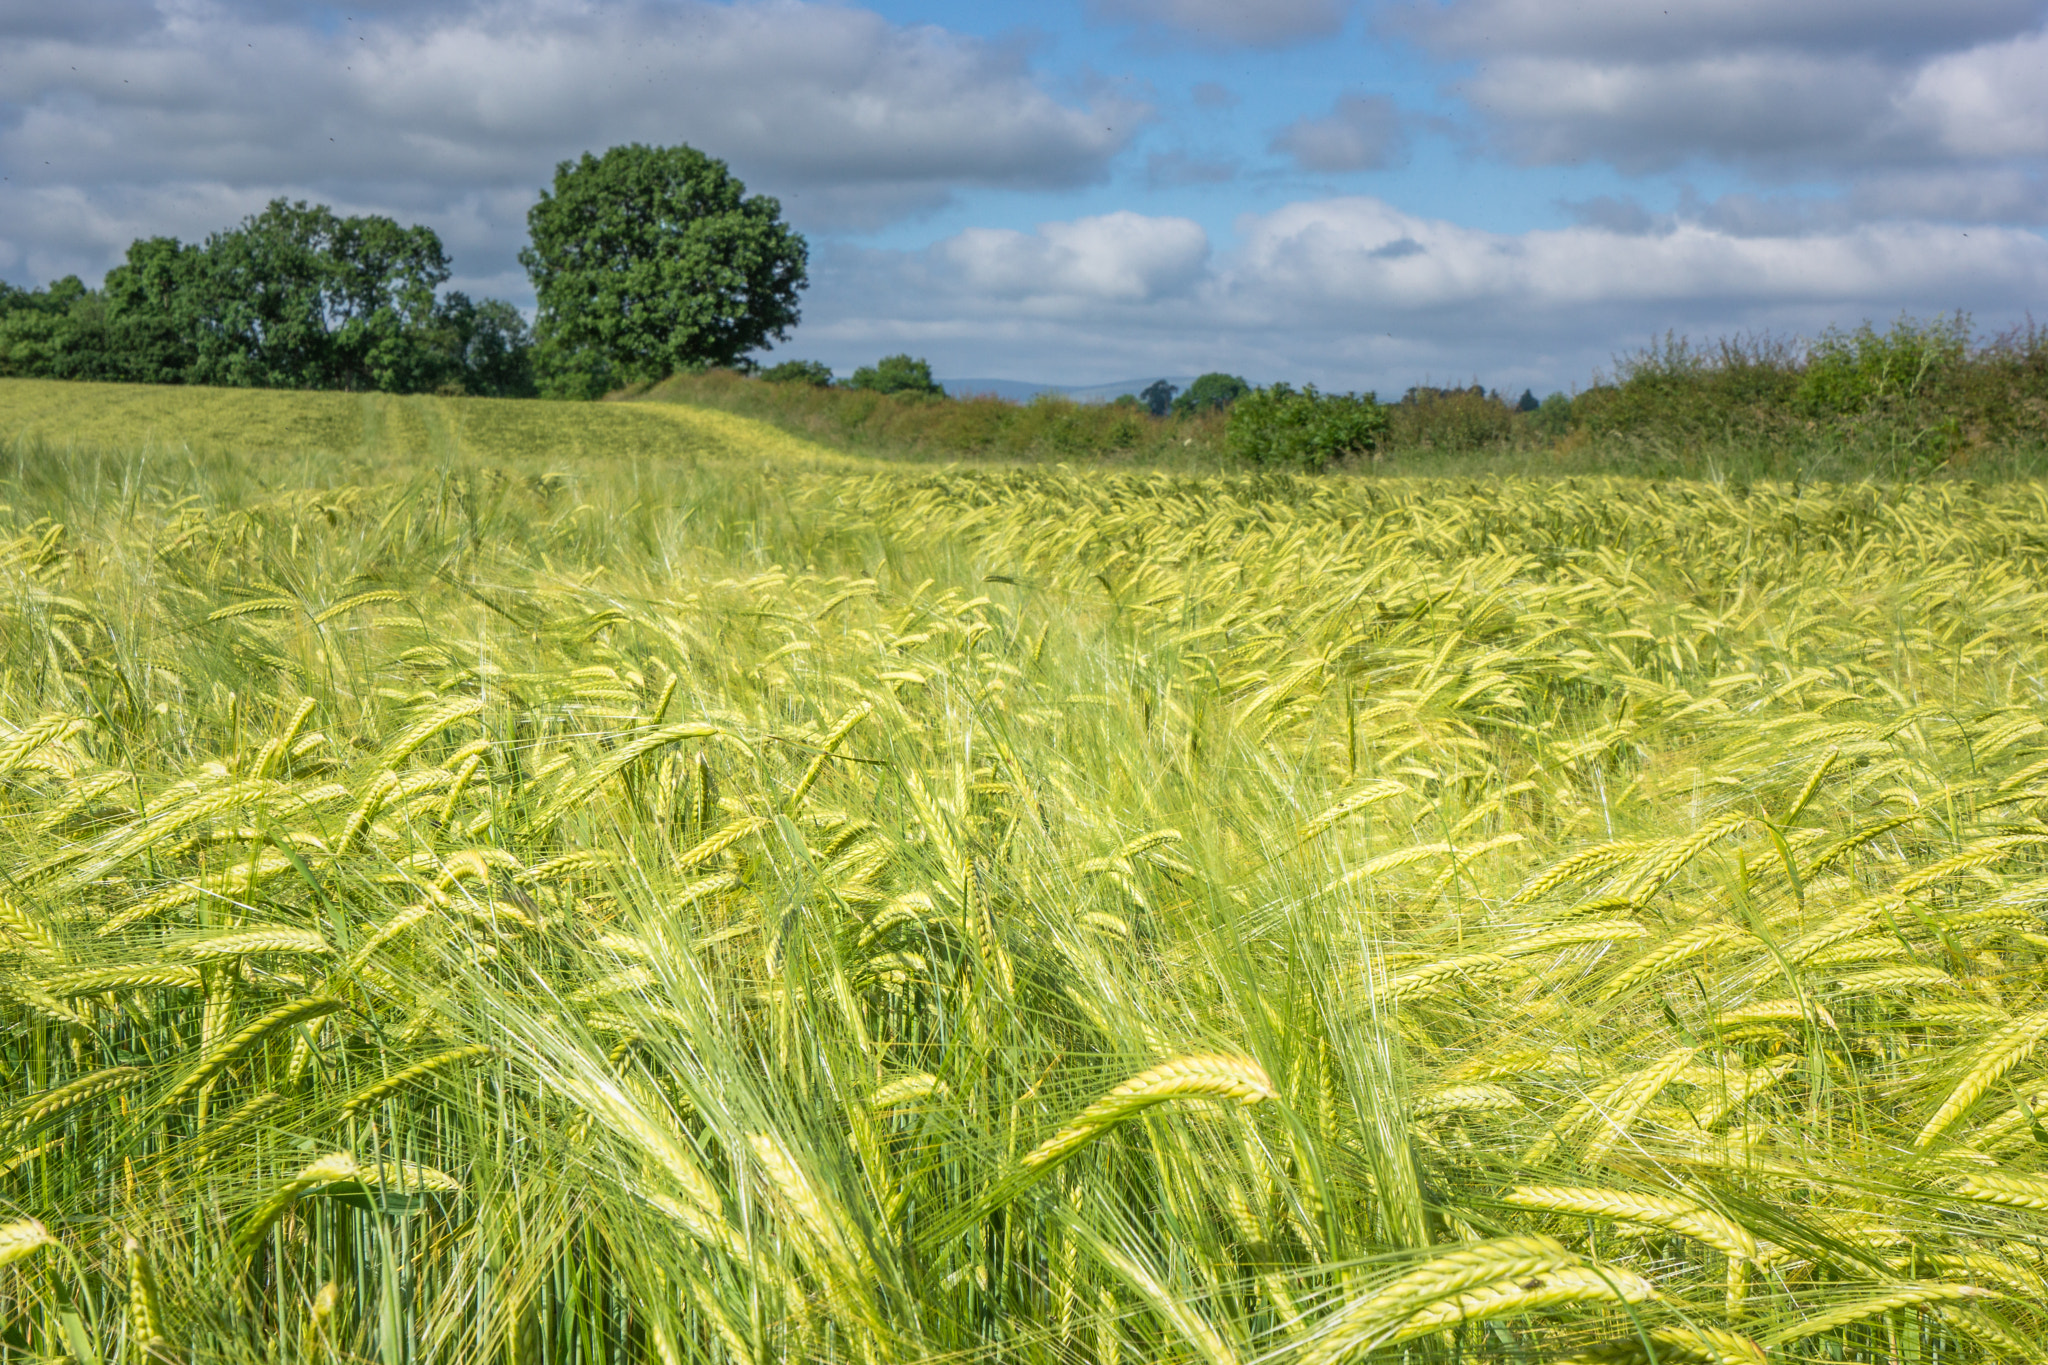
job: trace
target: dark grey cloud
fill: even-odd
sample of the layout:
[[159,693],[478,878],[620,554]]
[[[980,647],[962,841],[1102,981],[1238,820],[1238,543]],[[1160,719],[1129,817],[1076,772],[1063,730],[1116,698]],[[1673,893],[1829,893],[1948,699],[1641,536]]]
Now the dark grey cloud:
[[1149,105],[1104,87],[1076,100],[1047,90],[1020,49],[924,27],[896,27],[869,11],[802,0],[667,4],[534,1],[344,13],[324,28],[252,11],[168,6],[171,21],[119,26],[117,9],[95,10],[101,29],[22,22],[0,56],[0,168],[10,179],[0,202],[0,270],[31,259],[105,268],[109,244],[132,221],[191,233],[201,207],[250,209],[287,191],[426,219],[466,213],[507,260],[523,231],[523,212],[558,160],[625,141],[689,142],[728,160],[754,190],[778,194],[801,227],[871,226],[939,206],[959,187],[1056,188],[1093,182],[1150,117]]
[[1353,6],[1352,0],[1091,0],[1091,8],[1102,19],[1143,25],[1164,30],[1200,45],[1215,47],[1283,47],[1329,37],[1340,32]]
[[1399,162],[1405,154],[1407,141],[1402,115],[1394,101],[1383,95],[1351,95],[1338,97],[1330,113],[1315,118],[1303,117],[1274,135],[1268,149],[1290,156],[1303,170],[1324,173],[1384,169]]
[[63,5],[42,0],[0,0],[0,44],[36,39],[89,41],[111,36],[127,36],[160,28],[162,16],[151,0],[71,0]]

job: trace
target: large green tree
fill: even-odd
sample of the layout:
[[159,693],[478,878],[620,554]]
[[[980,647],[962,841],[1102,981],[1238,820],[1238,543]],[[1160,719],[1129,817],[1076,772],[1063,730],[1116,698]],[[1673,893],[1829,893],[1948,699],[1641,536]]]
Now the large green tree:
[[445,378],[446,352],[433,338],[437,289],[449,276],[449,263],[436,233],[424,226],[407,227],[380,216],[342,218],[327,207],[279,200],[235,229],[209,237],[196,278],[176,296],[198,323],[199,357],[193,377],[196,382],[285,387],[409,392],[435,388]]
[[531,243],[520,255],[536,289],[541,356],[555,392],[585,397],[614,383],[655,380],[691,367],[736,365],[747,352],[784,338],[800,316],[796,297],[807,282],[806,241],[783,222],[777,199],[749,195],[723,162],[687,146],[659,147],[631,144],[558,165],[551,191],[545,190],[528,215]]
[[0,374],[50,378],[398,392],[454,391],[520,397],[534,392],[531,340],[524,320],[508,303],[437,292],[450,273],[445,251],[433,230],[377,216],[342,217],[325,206],[276,200],[260,213],[195,245],[164,236],[138,240],[96,291],[71,277],[34,292],[0,289]]

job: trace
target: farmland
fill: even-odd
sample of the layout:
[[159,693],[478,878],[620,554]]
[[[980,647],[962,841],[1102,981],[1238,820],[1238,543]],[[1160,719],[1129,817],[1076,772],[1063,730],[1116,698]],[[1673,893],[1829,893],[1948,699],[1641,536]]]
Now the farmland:
[[1133,1361],[2034,1361],[2048,1335],[2048,710],[2048,489],[2035,485],[1356,479],[890,464],[841,457],[734,416],[683,407],[142,389],[0,382],[0,941],[0,1361]]

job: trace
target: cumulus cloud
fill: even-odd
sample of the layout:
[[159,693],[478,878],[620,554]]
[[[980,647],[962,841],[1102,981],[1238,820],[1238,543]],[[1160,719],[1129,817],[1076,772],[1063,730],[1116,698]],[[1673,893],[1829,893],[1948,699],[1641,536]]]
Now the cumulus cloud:
[[[1094,182],[1151,115],[1145,104],[1102,91],[1078,103],[1047,90],[1020,49],[923,26],[897,26],[868,11],[806,0],[749,0],[735,4],[534,0],[356,14],[332,32],[255,13],[167,4],[144,21],[135,0],[90,0],[75,19],[42,21],[63,8],[10,1],[0,20],[6,51],[0,109],[0,159],[10,177],[8,199],[73,188],[100,202],[140,203],[154,193],[166,209],[221,188],[244,205],[297,185],[335,204],[343,200],[419,215],[508,193],[520,208],[493,231],[506,257],[523,231],[522,212],[559,160],[624,141],[689,142],[728,160],[754,190],[777,193],[801,226],[873,225],[939,205],[960,187],[1059,188]],[[54,208],[0,206],[0,238],[22,257],[63,247],[25,235]]]
[[1932,130],[1946,151],[1965,158],[2030,157],[2048,156],[2048,30],[1943,56],[1918,70],[1900,101],[1908,116]]
[[1455,88],[1481,115],[1498,150],[1529,164],[1602,159],[1631,174],[1666,170],[1703,157],[1787,179],[1976,160],[2039,156],[2048,151],[2048,39],[2039,0],[1962,0],[1934,7],[1917,0],[1731,0],[1666,8],[1616,0],[1564,6],[1533,0],[1458,0],[1394,10],[1383,22],[1441,57],[1479,63]]
[[1339,98],[1330,113],[1319,117],[1300,119],[1274,135],[1268,150],[1288,155],[1304,170],[1326,173],[1384,169],[1398,162],[1406,152],[1406,138],[1401,113],[1391,98],[1379,95],[1346,95]]
[[1098,305],[1149,304],[1185,293],[1199,279],[1210,252],[1207,234],[1199,224],[1185,218],[1148,216],[1122,210],[1111,214],[1040,225],[1033,234],[1005,229],[971,228],[933,247],[931,257],[952,273],[957,289],[1041,311],[1063,313]]
[[1102,18],[1163,28],[1208,46],[1282,47],[1339,33],[1353,5],[1349,0],[1115,0],[1094,0],[1093,9]]
[[1813,333],[1830,324],[1970,308],[1989,326],[2009,322],[2014,300],[2048,292],[2048,241],[2023,230],[1882,223],[1755,237],[1672,218],[1650,232],[1589,223],[1510,235],[1407,214],[1374,197],[1344,197],[1294,203],[1240,220],[1235,245],[1214,253],[1196,223],[1124,213],[1041,226],[1035,233],[967,231],[924,251],[827,258],[799,345],[847,366],[911,345],[945,371],[1083,382],[1143,372],[1196,372],[1221,367],[1259,378],[1397,391],[1409,384],[1477,374],[1503,387],[1585,384],[1619,343],[1677,329],[1707,336],[1763,328]]

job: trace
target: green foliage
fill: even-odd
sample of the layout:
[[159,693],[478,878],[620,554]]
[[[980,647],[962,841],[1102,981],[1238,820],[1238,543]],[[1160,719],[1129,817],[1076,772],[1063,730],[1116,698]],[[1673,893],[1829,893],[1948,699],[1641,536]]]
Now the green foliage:
[[510,396],[532,393],[526,324],[508,304],[436,294],[450,273],[446,255],[434,231],[378,216],[341,217],[325,206],[282,200],[198,245],[161,237],[137,240],[96,292],[72,278],[35,293],[14,292],[0,303],[0,374],[63,379],[397,392],[451,390]]
[[1173,400],[1172,409],[1175,415],[1188,416],[1202,412],[1226,410],[1251,391],[1250,386],[1240,377],[1219,372],[1210,372],[1200,376],[1192,382],[1188,389]]
[[1390,425],[1388,414],[1372,394],[1322,394],[1312,384],[1299,391],[1280,383],[1252,391],[1237,400],[1230,412],[1227,441],[1230,455],[1241,463],[1315,472],[1333,461],[1375,449]]
[[1145,403],[1153,416],[1164,418],[1173,410],[1174,395],[1178,392],[1177,387],[1162,379],[1156,381],[1144,389],[1138,397]]
[[922,358],[914,358],[905,353],[882,357],[875,365],[857,368],[846,386],[852,389],[882,394],[940,397],[945,391],[934,379],[928,362]]
[[1614,382],[1589,389],[1574,401],[1573,420],[1588,438],[1659,455],[1711,447],[1772,450],[1796,465],[1816,461],[1872,469],[1894,476],[1937,467],[1968,466],[2004,448],[2039,448],[2048,429],[2048,331],[2031,325],[1981,343],[1972,341],[1965,316],[1924,322],[1903,318],[1882,334],[1866,323],[1853,331],[1832,329],[1805,349],[1774,338],[1749,336],[1699,347],[1673,335],[1620,363]]
[[1532,389],[1525,389],[1524,393],[1515,405],[1515,411],[1526,414],[1538,411],[1541,405],[1534,395]]
[[1850,333],[1832,327],[1810,347],[1797,389],[1797,402],[1812,415],[1825,418],[1857,417],[1889,404],[1904,404],[1939,385],[1967,358],[1969,346],[1968,324],[1959,316],[1921,324],[1902,315],[1888,333],[1879,334],[1867,321]]
[[1572,426],[1572,399],[1561,392],[1553,392],[1545,397],[1534,411],[1527,415],[1532,429],[1545,439],[1555,441],[1564,437]]
[[444,343],[459,363],[460,377],[444,380],[442,388],[457,388],[472,396],[512,398],[537,396],[537,389],[531,333],[523,316],[513,305],[500,300],[471,301],[464,293],[452,291],[436,311],[437,324],[448,331]]
[[1137,395],[1130,393],[1123,393],[1112,400],[1111,406],[1119,408],[1144,409],[1146,406]]
[[1514,442],[1520,430],[1516,410],[1477,384],[1464,389],[1419,386],[1410,388],[1399,402],[1388,409],[1389,429],[1386,444],[1399,449],[1438,453],[1468,453],[1505,449]]
[[593,401],[626,386],[627,379],[602,352],[590,347],[573,348],[558,337],[542,336],[534,344],[533,361],[539,396],[552,400]]
[[833,381],[833,371],[829,366],[820,361],[789,360],[761,370],[758,376],[761,380],[772,383],[799,383],[819,387],[829,387]]
[[553,183],[528,214],[530,244],[520,255],[537,291],[544,384],[565,396],[579,384],[586,389],[601,376],[625,383],[657,381],[687,368],[736,365],[746,353],[783,337],[799,319],[797,295],[807,282],[807,243],[782,221],[778,200],[746,192],[724,163],[688,146],[652,147],[634,143],[558,164]]

